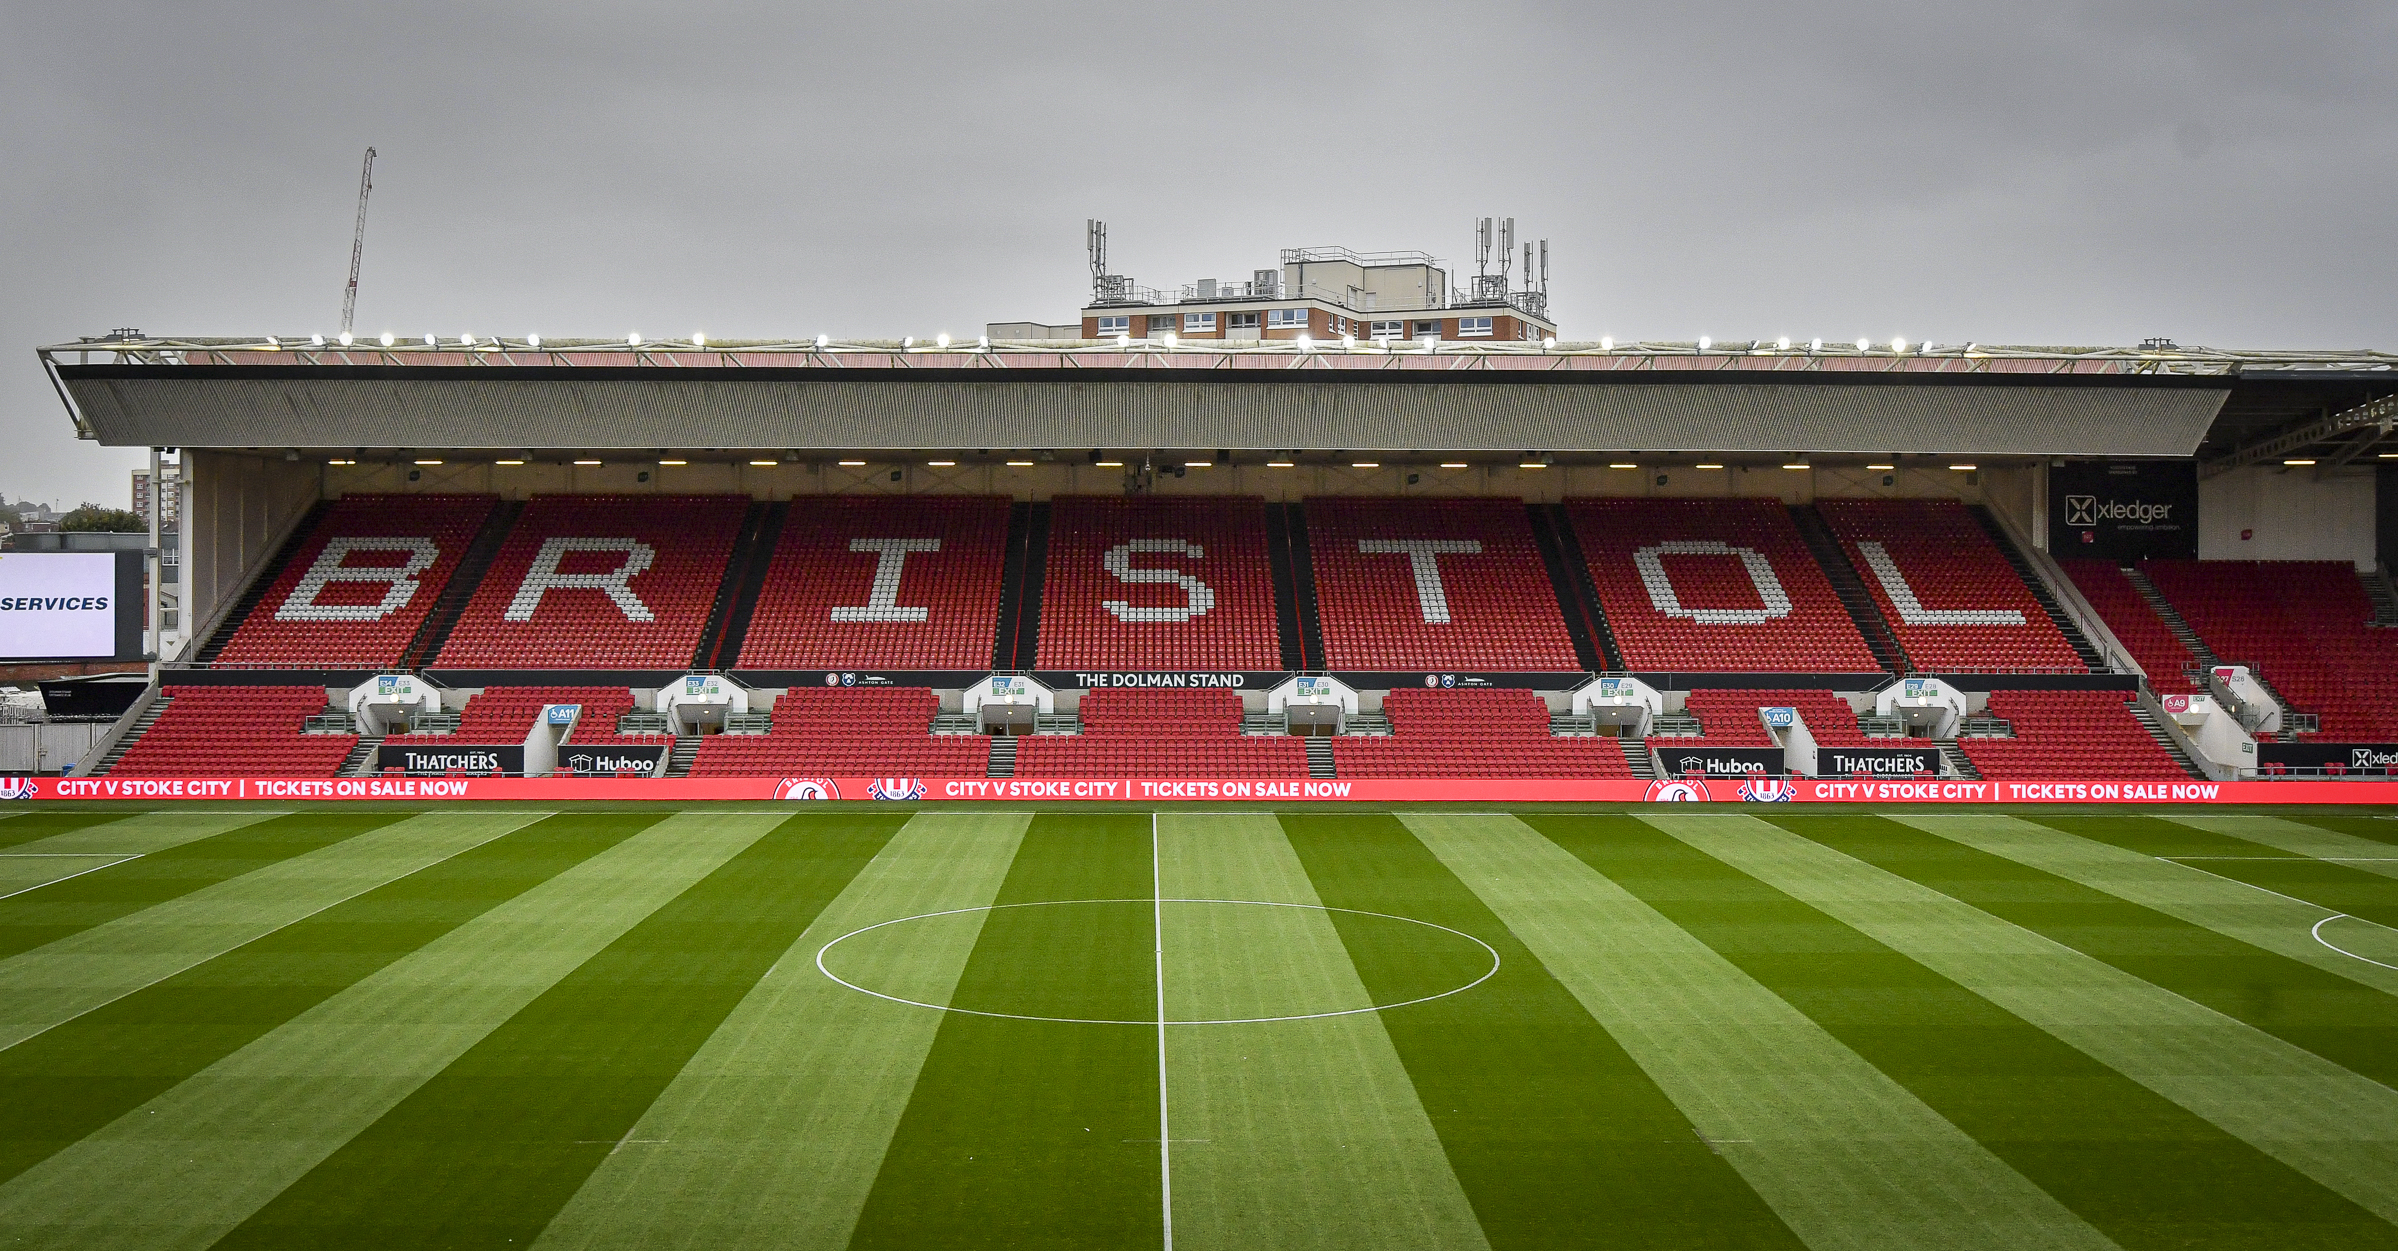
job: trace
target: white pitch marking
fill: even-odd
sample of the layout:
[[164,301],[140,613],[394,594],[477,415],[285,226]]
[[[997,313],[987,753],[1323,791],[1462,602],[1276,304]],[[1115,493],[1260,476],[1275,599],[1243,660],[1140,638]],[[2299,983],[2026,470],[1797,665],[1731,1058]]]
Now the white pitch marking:
[[1166,1039],[1168,1022],[1163,974],[1162,887],[1162,863],[1160,853],[1158,814],[1152,811],[1153,921],[1157,1017],[1162,1225],[1164,1251],[1172,1251],[1173,1245],[1171,1178],[1171,1138],[1168,1092]]
[[[2192,865],[2183,865],[2196,871],[2273,895],[2277,897],[2331,913],[2310,927],[2310,934],[2320,945],[2339,954],[2397,972],[2398,967],[2351,952],[2328,941],[2319,933],[2322,927],[2332,921],[2342,919],[2355,919],[2387,929],[2394,928],[2372,920],[2333,910],[2317,902],[2289,895]],[[2186,859],[2285,859],[2278,857],[2172,857],[2158,856],[2160,860],[2179,864]],[[2313,860],[2317,857],[2294,857],[2289,859]]]
[[[142,857],[142,853],[85,853],[89,857],[118,856],[107,863],[4,894],[0,894],[0,901],[35,890],[105,869],[130,860]],[[77,858],[76,853],[17,853],[24,858]]]
[[[1471,982],[1435,994],[1405,1001],[1336,1011],[1253,1018],[1203,1019],[1170,1019],[1166,1023],[1177,1027],[1267,1023],[1319,1019],[1385,1011],[1436,1000],[1469,991],[1494,976],[1501,966],[1501,957],[1489,944],[1469,933],[1412,917],[1324,905],[1271,901],[1164,897],[1154,903],[1211,904],[1291,908],[1347,913],[1403,922],[1446,932],[1476,944],[1492,957],[1492,966]],[[1150,1026],[1150,1020],[1057,1017],[987,1011],[906,999],[857,985],[829,971],[825,953],[846,940],[888,926],[946,916],[1013,908],[1154,902],[1137,898],[1038,901],[943,910],[879,922],[836,937],[818,950],[814,963],[823,976],[849,989],[890,1002],[927,1009],[996,1018],[1045,1022]]]

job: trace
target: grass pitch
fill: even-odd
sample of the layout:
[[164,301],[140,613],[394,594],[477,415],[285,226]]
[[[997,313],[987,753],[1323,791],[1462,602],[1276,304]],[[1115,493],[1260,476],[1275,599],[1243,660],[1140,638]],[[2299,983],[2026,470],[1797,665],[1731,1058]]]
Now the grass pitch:
[[28,808],[0,818],[0,1247],[2110,1248],[2398,1247],[2398,824],[2377,814],[2011,810],[1041,811],[720,808],[116,811]]

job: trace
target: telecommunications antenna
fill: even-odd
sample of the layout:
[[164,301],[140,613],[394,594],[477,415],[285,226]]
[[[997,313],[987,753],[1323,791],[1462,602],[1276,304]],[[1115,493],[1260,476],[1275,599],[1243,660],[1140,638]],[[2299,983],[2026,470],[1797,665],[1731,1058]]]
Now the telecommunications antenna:
[[345,293],[340,329],[346,333],[352,330],[355,304],[362,257],[363,239],[369,195],[371,191],[371,169],[377,152],[370,146],[364,154],[353,244],[353,250]]

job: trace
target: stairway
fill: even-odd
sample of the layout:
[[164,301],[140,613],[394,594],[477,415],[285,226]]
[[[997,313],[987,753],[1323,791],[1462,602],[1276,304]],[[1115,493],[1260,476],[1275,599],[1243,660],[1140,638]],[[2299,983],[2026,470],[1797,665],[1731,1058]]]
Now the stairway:
[[2137,566],[2120,566],[2121,573],[2176,638],[2201,665],[2210,668],[2222,663],[2186,621]]
[[260,571],[212,633],[192,655],[193,663],[204,666],[214,662],[239,628],[317,527],[331,502],[319,501],[299,522],[270,562]]
[[1553,531],[1562,560],[1565,577],[1582,604],[1599,658],[1604,662],[1596,672],[1619,672],[1626,669],[1618,643],[1614,636],[1590,575],[1588,561],[1565,505],[1549,505]]
[[407,649],[398,668],[404,671],[420,670],[433,662],[526,505],[524,501],[501,501],[468,548],[460,563]]
[[[1048,502],[1025,505],[1023,546],[1020,552],[1011,552],[1011,560],[1016,563],[1009,576],[1014,588],[1011,628],[1001,630],[1012,655],[1003,660],[995,655],[995,669],[1030,672],[1037,661],[1039,627],[1051,512]],[[1003,589],[1003,601],[1010,598]]]
[[717,605],[712,610],[693,663],[695,668],[729,669],[735,667],[788,515],[789,501],[755,504],[727,566]]
[[337,776],[346,777],[368,776],[369,762],[375,758],[376,751],[384,740],[384,736],[379,735],[371,737],[361,736],[351,752],[341,764]]
[[678,735],[670,752],[664,777],[687,777],[694,762],[702,741],[699,735]]
[[1293,577],[1288,535],[1289,515],[1285,504],[1268,502],[1265,506],[1266,538],[1277,623],[1280,662],[1285,670],[1294,671],[1320,667],[1320,655],[1312,665],[1307,655],[1305,638],[1299,623],[1296,586]]
[[1951,775],[1960,778],[1978,780],[1982,777],[1977,768],[1960,748],[1956,740],[1935,740],[1935,744]]
[[2368,624],[2369,628],[2398,628],[2398,585],[2393,584],[2389,567],[2385,564],[2377,564],[2373,570],[2360,573],[2359,577],[2374,608],[2374,614]]
[[1638,780],[1654,781],[1657,777],[1654,757],[1645,739],[1622,739],[1620,743],[1633,777]]
[[1579,664],[1587,672],[1605,672],[1620,668],[1619,659],[1601,650],[1591,619],[1597,614],[1595,602],[1584,593],[1583,582],[1572,577],[1573,572],[1557,530],[1567,523],[1555,506],[1540,504],[1525,505],[1535,542]]
[[1015,773],[1018,744],[1015,736],[995,735],[991,739],[986,774],[989,778],[1012,778]]
[[2207,776],[2183,748],[2178,740],[2165,729],[2151,710],[2139,702],[2135,701],[2126,705],[2150,736],[2184,772],[2197,780],[2207,780]]
[[1969,511],[2009,563],[2051,621],[2086,666],[2094,672],[2109,669],[2106,658],[2057,599],[2053,589],[2012,540],[1985,505],[1969,506]]
[[1338,776],[1330,738],[1312,736],[1305,739],[1309,768],[1309,777],[1314,778],[1333,778]]
[[1878,663],[1887,671],[1899,675],[1913,670],[1908,659],[1840,543],[1815,506],[1791,506],[1790,513],[1805,542]]
[[163,694],[156,698],[128,730],[110,749],[94,769],[91,776],[103,776],[109,773],[127,752],[161,718],[171,699]]
[[1293,503],[1285,505],[1285,528],[1289,562],[1303,655],[1311,660],[1314,668],[1328,668],[1308,532],[1302,504]]

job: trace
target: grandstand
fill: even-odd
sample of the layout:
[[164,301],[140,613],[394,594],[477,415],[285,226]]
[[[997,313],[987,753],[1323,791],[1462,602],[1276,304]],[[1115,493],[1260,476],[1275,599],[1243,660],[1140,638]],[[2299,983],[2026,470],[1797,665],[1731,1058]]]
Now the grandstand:
[[[1625,723],[1571,715],[1575,691],[1604,673],[1663,693],[1653,729],[1727,747],[1773,745],[1758,709],[1790,707],[1819,746],[1856,748],[1941,727],[1946,772],[2027,779],[2265,777],[2256,754],[2309,743],[2398,743],[2397,609],[2372,532],[2306,520],[2371,496],[2376,470],[2329,471],[2234,528],[2196,519],[2211,480],[2262,492],[2268,454],[2388,402],[2390,360],[1980,348],[1899,352],[1680,345],[1062,343],[1058,345],[475,343],[293,351],[286,341],[139,341],[46,348],[79,431],[108,443],[181,448],[186,586],[159,608],[157,684],[78,766],[85,772],[328,777],[366,771],[375,744],[525,744],[554,705],[578,708],[568,745],[669,751],[668,777],[1641,778],[1651,760]],[[344,733],[343,694],[400,674],[437,687],[441,711],[388,738]],[[2119,532],[2094,481],[2124,464],[2173,467],[2192,495]],[[1283,715],[1272,691],[1291,674],[1331,676],[1356,700],[1335,724]],[[967,693],[993,674],[1038,679],[1038,721],[978,718]],[[1951,712],[1908,720],[1871,711],[1894,684],[1931,678]],[[2249,666],[2266,700],[2207,702],[2215,664]],[[670,692],[704,677],[739,693],[682,713]],[[2278,735],[2252,724],[2271,702],[2287,714]],[[2219,735],[2203,721],[2218,706],[2244,720]]]

